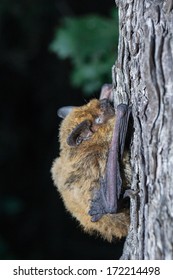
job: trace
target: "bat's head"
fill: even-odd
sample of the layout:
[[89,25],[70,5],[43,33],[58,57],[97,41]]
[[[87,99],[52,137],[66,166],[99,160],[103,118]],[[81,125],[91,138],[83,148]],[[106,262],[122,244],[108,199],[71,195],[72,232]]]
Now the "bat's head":
[[81,150],[81,149],[85,150],[91,148],[98,148],[103,145],[109,145],[112,137],[113,127],[115,118],[115,114],[114,109],[108,99],[96,100],[98,99],[93,99],[87,104],[83,106],[79,107],[64,107],[58,110],[58,115],[64,118],[61,125],[60,130],[60,137],[61,147],[65,149],[64,144],[68,148],[73,149],[75,148]]

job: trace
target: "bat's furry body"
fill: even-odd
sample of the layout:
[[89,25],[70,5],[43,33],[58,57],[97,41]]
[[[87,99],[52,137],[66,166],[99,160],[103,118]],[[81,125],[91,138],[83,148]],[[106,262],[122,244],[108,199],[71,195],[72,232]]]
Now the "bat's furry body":
[[[113,115],[104,123],[99,125],[94,121],[100,114],[99,100],[94,99],[84,106],[74,108],[71,113],[69,113],[62,122],[59,135],[60,145],[60,156],[54,161],[51,172],[55,184],[64,202],[66,208],[80,223],[85,231],[89,233],[98,232],[105,240],[112,241],[113,237],[120,238],[127,234],[129,223],[129,211],[126,209],[121,209],[115,214],[108,214],[104,215],[96,222],[91,222],[91,217],[88,213],[90,209],[90,205],[92,198],[94,189],[100,187],[100,175],[105,174],[106,164],[110,145],[112,137],[114,124],[117,116]],[[94,132],[92,136],[89,140],[84,141],[75,147],[68,145],[67,140],[72,130],[78,125],[87,119],[93,123],[92,129]],[[122,167],[123,173],[127,175],[123,179],[123,185],[125,179],[125,185],[129,185],[131,170],[130,172],[129,157],[128,153],[125,153],[123,160]]]

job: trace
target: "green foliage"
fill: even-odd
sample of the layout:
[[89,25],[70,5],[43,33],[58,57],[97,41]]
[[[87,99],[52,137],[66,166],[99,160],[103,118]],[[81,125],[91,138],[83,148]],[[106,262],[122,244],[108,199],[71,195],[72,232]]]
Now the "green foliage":
[[111,82],[111,68],[114,63],[116,55],[116,46],[118,43],[118,14],[116,9],[111,18],[106,18],[96,15],[89,15],[77,18],[68,18],[64,19],[60,28],[57,28],[54,39],[50,46],[50,50],[54,52],[62,59],[70,58],[73,66],[71,77],[72,85],[83,88],[82,89],[85,93],[89,94],[94,91],[99,89],[102,84],[106,82]]

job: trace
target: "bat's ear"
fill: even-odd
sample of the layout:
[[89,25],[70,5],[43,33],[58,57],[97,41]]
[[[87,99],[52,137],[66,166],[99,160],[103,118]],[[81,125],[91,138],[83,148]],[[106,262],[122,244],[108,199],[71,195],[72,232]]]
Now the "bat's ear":
[[66,106],[64,107],[60,107],[62,108],[58,109],[57,114],[59,117],[64,119],[72,110],[72,109],[76,107],[72,106]]
[[86,120],[82,122],[75,127],[70,134],[67,139],[67,143],[69,146],[73,146],[75,147],[82,143],[82,142],[90,139],[93,133],[90,128],[91,128],[91,122],[88,120]]
[[100,98],[99,98],[100,100],[104,99],[108,99],[109,101],[113,101],[113,94],[112,90],[113,88],[112,84],[104,84],[101,89]]

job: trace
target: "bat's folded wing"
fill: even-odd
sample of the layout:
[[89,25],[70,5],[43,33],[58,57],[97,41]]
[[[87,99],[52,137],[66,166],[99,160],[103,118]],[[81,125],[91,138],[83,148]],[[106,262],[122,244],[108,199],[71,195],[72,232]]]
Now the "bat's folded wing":
[[122,189],[122,179],[121,179],[119,162],[122,158],[123,154],[126,135],[128,124],[129,116],[131,109],[128,105],[124,104],[120,104],[117,108],[116,119],[112,140],[109,152],[108,157],[106,168],[106,172],[105,176],[100,178],[100,189],[94,190],[93,197],[92,201],[90,206],[89,215],[93,217],[90,219],[94,222],[98,221],[104,214],[113,213],[117,213],[117,203],[121,193]]

